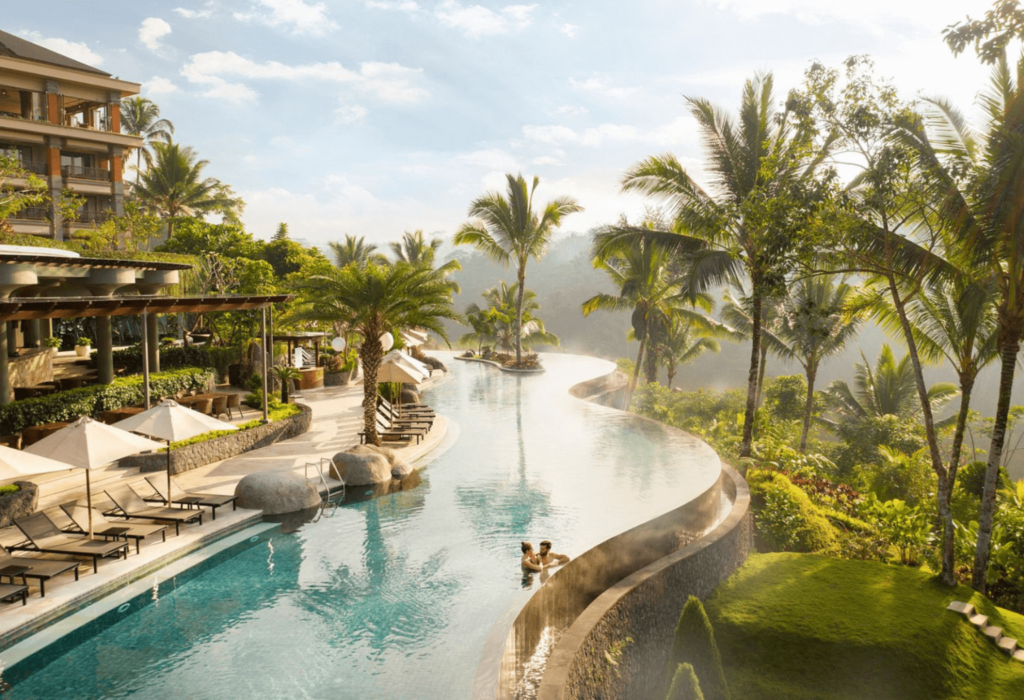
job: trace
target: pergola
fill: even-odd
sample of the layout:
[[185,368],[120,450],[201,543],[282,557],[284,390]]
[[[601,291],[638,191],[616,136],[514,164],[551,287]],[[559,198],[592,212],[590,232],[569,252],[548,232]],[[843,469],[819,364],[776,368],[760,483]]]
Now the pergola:
[[[31,321],[61,318],[94,317],[108,319],[113,316],[136,315],[141,316],[143,325],[142,342],[143,380],[146,409],[150,406],[149,383],[150,366],[154,356],[158,357],[158,350],[151,330],[157,325],[149,321],[152,314],[185,313],[205,313],[222,311],[261,310],[262,375],[264,386],[267,386],[268,360],[267,308],[290,299],[288,295],[185,297],[154,295],[110,296],[97,297],[14,297],[0,298],[0,327],[14,321]],[[7,403],[10,391],[6,329],[0,328],[0,403]],[[112,347],[109,342],[97,348],[97,364],[101,368],[100,379],[113,376]],[[266,392],[264,392],[264,419],[267,418]]]
[[302,333],[280,334],[276,334],[272,337],[273,342],[282,342],[287,343],[288,351],[288,365],[293,366],[293,356],[294,348],[303,342],[313,341],[314,349],[314,366],[319,366],[319,360],[320,342],[327,334],[323,332],[300,332]]

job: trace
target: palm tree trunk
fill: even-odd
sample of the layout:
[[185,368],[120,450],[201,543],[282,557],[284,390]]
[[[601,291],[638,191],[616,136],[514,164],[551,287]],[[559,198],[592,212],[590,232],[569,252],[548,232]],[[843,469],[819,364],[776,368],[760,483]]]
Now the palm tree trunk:
[[364,335],[364,340],[359,351],[359,355],[362,362],[364,375],[363,379],[364,391],[363,405],[364,415],[364,431],[367,444],[380,445],[381,440],[376,428],[377,378],[383,354],[383,349],[379,339],[383,330],[374,326],[368,326]]
[[947,471],[951,490],[955,482],[956,475],[959,465],[969,416],[971,396],[976,379],[976,373],[973,369],[962,374],[960,378],[961,402],[953,437],[950,461]]
[[667,364],[667,388],[671,391],[676,372],[675,369],[675,363],[670,357]]
[[646,333],[644,338],[639,341],[639,347],[633,375],[627,393],[625,401],[624,410],[628,410],[637,384],[645,347],[646,337]]
[[813,408],[814,387],[816,378],[817,366],[809,366],[806,372],[807,384],[808,385],[802,431],[799,449],[801,453],[806,452],[807,443]]
[[752,339],[751,356],[748,378],[748,391],[740,453],[740,457],[750,457],[752,445],[753,425],[757,405],[758,381],[761,352],[761,330],[762,294],[758,279],[752,279],[752,292],[751,335]]
[[765,376],[766,368],[767,349],[762,346],[760,360],[758,375],[758,379],[756,395],[756,404],[757,408],[760,408],[763,400],[763,385]]
[[516,356],[516,363],[517,367],[521,366],[521,352],[522,324],[523,304],[525,288],[525,269],[526,261],[521,259],[518,274],[517,316],[516,325],[516,338],[515,342]]
[[1010,326],[1000,330],[1000,353],[1002,363],[997,408],[995,417],[979,517],[978,538],[972,573],[972,587],[983,594],[986,592],[988,563],[990,554],[991,536],[994,518],[998,473],[1004,445],[1016,360],[1020,347],[1021,332],[1018,327]]
[[[936,473],[938,482],[937,497],[939,514],[944,524],[944,530],[952,530],[952,514],[950,504],[951,490],[948,486],[948,477],[939,446],[932,411],[916,341],[913,334],[911,325],[905,311],[906,301],[902,299],[894,275],[888,278],[889,290],[893,304],[897,312],[914,371],[915,380],[922,409],[922,416],[926,433],[926,438],[933,469]],[[941,576],[946,585],[955,585],[956,581],[951,562],[943,561]]]

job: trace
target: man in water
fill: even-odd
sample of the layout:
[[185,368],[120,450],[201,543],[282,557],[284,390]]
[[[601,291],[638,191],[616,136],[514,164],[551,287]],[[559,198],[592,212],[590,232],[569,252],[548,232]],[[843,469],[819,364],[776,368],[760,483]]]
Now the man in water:
[[532,544],[528,542],[522,542],[521,547],[522,551],[521,566],[525,574],[542,571],[544,567],[540,562],[537,556],[533,551]]
[[551,541],[545,540],[540,543],[537,559],[543,566],[563,565],[569,562],[570,558],[568,555],[554,553],[551,549]]

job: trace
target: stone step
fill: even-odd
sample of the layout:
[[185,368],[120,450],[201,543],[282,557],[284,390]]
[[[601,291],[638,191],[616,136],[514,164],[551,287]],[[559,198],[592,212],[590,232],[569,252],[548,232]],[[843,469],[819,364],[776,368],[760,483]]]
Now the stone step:
[[983,634],[991,639],[997,643],[1003,636],[1002,632],[1002,628],[994,626],[987,626],[982,629]]
[[1024,662],[1024,649],[1019,649],[1013,653],[1012,658],[1020,662]]
[[1017,649],[1017,640],[1015,639],[1003,636],[997,642],[997,646],[1006,653],[1012,656]]
[[975,626],[979,628],[983,628],[987,626],[988,622],[988,616],[980,614],[975,614],[969,618],[970,623]]
[[953,601],[948,605],[947,609],[964,615],[969,618],[974,615],[975,608],[973,604],[957,601]]

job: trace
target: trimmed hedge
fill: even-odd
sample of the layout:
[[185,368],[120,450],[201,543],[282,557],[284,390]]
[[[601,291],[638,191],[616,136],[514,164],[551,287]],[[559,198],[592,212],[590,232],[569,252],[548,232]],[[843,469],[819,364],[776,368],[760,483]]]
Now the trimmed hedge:
[[[161,371],[191,368],[215,368],[215,363],[208,348],[204,346],[193,346],[183,347],[160,347],[160,365]],[[142,354],[141,345],[136,344],[127,348],[113,352],[113,363],[115,367],[124,367],[128,374],[142,373]]]
[[[141,375],[115,379],[111,385],[98,385],[69,390],[41,397],[17,401],[0,408],[0,434],[6,435],[18,432],[28,427],[59,421],[69,422],[85,415],[96,418],[104,411],[113,410],[139,404],[145,399]],[[175,394],[182,390],[205,389],[208,385],[213,372],[209,369],[190,368],[167,371],[151,375],[150,380],[151,396],[156,397]]]
[[[172,450],[203,442],[260,426],[264,424],[261,417],[246,422],[237,426],[237,430],[229,430],[213,431],[199,435],[189,439],[170,443]],[[275,407],[267,409],[269,422],[274,422],[301,413],[301,407],[296,404],[279,404]],[[166,452],[168,448],[164,447],[159,452]]]
[[674,676],[667,696],[667,700],[705,700],[696,675],[691,664],[685,663],[679,665]]
[[[751,495],[751,504],[754,511],[758,534],[771,551],[823,552],[833,548],[836,543],[835,533],[829,521],[813,503],[805,492],[780,473],[768,470],[752,470],[746,475]],[[772,534],[765,526],[778,514],[765,512],[766,507],[778,509],[784,504],[787,511],[778,525],[784,527],[786,536],[792,540],[783,546],[778,542],[772,542]]]
[[712,626],[700,600],[691,594],[681,613],[676,627],[674,641],[667,669],[667,685],[670,689],[668,697],[673,697],[671,689],[675,684],[680,666],[684,664],[689,664],[698,681],[702,696],[708,700],[729,700],[730,694],[723,670],[720,653],[716,643]]

